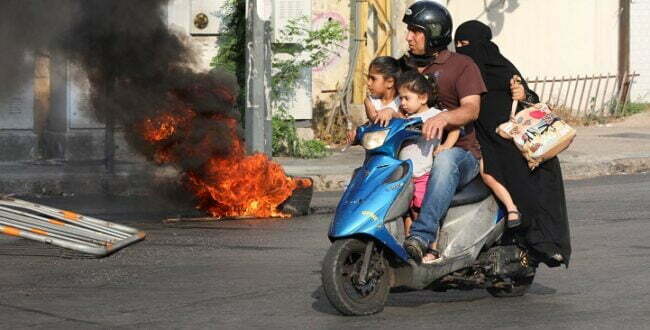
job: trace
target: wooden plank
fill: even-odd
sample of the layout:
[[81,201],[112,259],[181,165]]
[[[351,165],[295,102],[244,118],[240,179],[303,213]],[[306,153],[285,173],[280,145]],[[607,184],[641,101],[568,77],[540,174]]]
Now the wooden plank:
[[571,114],[573,114],[575,98],[577,93],[579,81],[580,81],[580,75],[579,75],[576,77],[574,90],[573,92],[571,104],[570,108]]
[[543,81],[542,84],[542,91],[540,97],[544,103],[545,101],[546,103],[546,97],[545,99],[544,95],[546,84],[546,76],[545,76]]
[[551,102],[553,96],[552,92],[553,93],[555,81],[556,80],[555,75],[551,80],[551,85],[548,98],[548,103],[552,103]]
[[358,15],[356,18],[358,21],[358,31],[354,32],[356,33],[355,42],[359,42],[358,53],[356,60],[356,65],[354,74],[352,103],[357,104],[363,104],[367,88],[366,84],[367,78],[367,70],[370,62],[369,57],[367,43],[368,17],[369,7],[368,2],[364,1],[359,3]]
[[571,88],[571,83],[573,78],[572,77],[570,81],[567,77],[568,82],[567,84],[567,88],[563,105],[566,109],[568,106],[567,101],[568,103],[568,98]]
[[374,7],[374,12],[377,13],[378,22],[377,27],[377,48],[374,52],[373,58],[379,56],[391,56],[391,43],[392,27],[390,23],[390,0],[370,0],[368,3]]
[[584,82],[582,86],[581,94],[579,100],[577,114],[579,116],[582,109],[582,102],[584,98],[584,93],[586,88],[587,82],[588,77],[585,74],[584,81]]
[[607,98],[607,93],[609,86],[610,80],[612,79],[609,74],[605,77],[605,84],[604,89],[602,95],[602,102],[600,110],[600,115],[603,116],[605,115],[605,108],[606,108],[609,101]]
[[595,74],[594,73],[590,79],[589,85],[589,89],[587,93],[587,96],[585,100],[585,110],[584,108],[585,115],[587,115],[589,111],[591,100],[591,95],[592,89],[594,82],[595,78]]
[[560,107],[560,100],[562,93],[564,85],[564,77],[563,75],[560,81],[560,84],[557,98],[556,99],[555,105],[556,107]]
[[627,88],[624,89],[625,94],[622,99],[623,101],[622,110],[626,110],[625,109],[624,105],[628,103],[629,99],[629,95],[636,76],[637,76],[636,72],[635,71],[631,74],[633,75],[628,75],[629,82],[627,84]]
[[614,101],[613,107],[613,111],[607,115],[616,115],[619,99],[618,95],[619,95],[621,83],[621,77],[617,76],[615,81],[615,85],[613,87],[612,93],[610,99]]
[[600,75],[599,74],[598,79],[596,90],[594,94],[595,95],[594,98],[595,98],[593,103],[591,111],[593,113],[597,113],[596,108],[598,100],[598,97],[600,89],[601,81],[603,77]]

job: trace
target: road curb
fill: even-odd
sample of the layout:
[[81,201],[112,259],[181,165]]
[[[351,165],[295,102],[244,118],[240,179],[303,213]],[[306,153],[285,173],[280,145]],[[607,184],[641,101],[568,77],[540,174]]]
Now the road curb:
[[561,164],[565,181],[566,180],[577,180],[603,176],[641,173],[650,171],[650,157],[633,157],[629,158],[623,158],[606,161],[590,163],[567,163]]
[[[582,162],[578,163],[574,162],[565,163],[561,163],[564,180],[577,180],[603,176],[613,175],[632,174],[646,172],[650,172],[650,157],[634,157],[632,158],[624,158],[598,162]],[[349,174],[308,175],[304,176],[312,178],[314,185],[314,191],[320,192],[331,191],[341,191],[345,189],[351,177],[351,173]]]

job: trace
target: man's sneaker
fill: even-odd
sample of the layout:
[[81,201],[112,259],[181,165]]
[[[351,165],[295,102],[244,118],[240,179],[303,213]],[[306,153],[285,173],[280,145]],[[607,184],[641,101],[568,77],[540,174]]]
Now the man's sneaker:
[[410,236],[404,240],[403,245],[406,251],[412,259],[418,263],[421,263],[425,249],[426,249],[426,244],[420,239],[414,236]]

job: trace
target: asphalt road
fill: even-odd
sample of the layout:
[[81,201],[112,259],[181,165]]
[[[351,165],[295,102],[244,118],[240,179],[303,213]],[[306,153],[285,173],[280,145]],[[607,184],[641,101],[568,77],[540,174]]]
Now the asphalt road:
[[111,200],[77,197],[53,200],[49,203],[103,216],[141,228],[148,233],[148,239],[104,259],[85,259],[34,242],[0,237],[0,328],[257,328],[340,328],[344,327],[383,328],[470,328],[633,329],[650,328],[650,174],[643,174],[566,182],[574,251],[570,269],[541,267],[529,294],[519,298],[495,299],[482,290],[440,293],[425,291],[392,294],[383,313],[368,317],[341,317],[327,302],[320,285],[320,263],[329,245],[326,234],[331,214],[322,213],[337,199],[337,194],[319,194],[313,203],[321,213],[289,220],[261,220],[165,225],[160,222],[163,217],[191,211],[186,207],[145,199]]

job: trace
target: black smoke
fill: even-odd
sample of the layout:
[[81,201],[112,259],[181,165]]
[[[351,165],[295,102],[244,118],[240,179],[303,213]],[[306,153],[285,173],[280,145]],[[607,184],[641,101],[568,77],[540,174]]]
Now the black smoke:
[[0,5],[0,100],[13,95],[28,82],[30,77],[34,76],[34,57],[38,54],[46,52],[54,47],[69,25],[70,12],[77,3],[66,0],[57,1],[39,0],[1,0]]
[[138,124],[147,118],[152,118],[166,111],[179,111],[189,107],[198,114],[187,128],[192,130],[170,138],[168,149],[173,152],[184,153],[193,143],[216,138],[221,145],[195,157],[185,165],[193,167],[199,166],[211,155],[227,153],[231,137],[226,126],[208,119],[215,117],[237,118],[238,114],[233,109],[233,101],[237,94],[236,80],[232,75],[216,72],[196,72],[192,70],[194,55],[178,35],[170,31],[165,21],[166,0],[1,0],[0,5],[0,44],[2,51],[0,58],[0,90],[10,95],[23,85],[33,71],[31,64],[35,55],[42,53],[63,58],[82,67],[91,83],[91,106],[99,121],[105,123],[111,121],[125,129],[129,141],[135,149],[152,159],[154,150],[138,134]]

